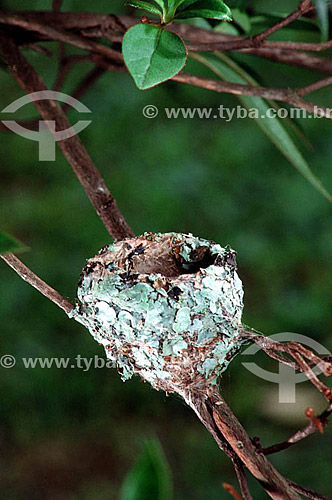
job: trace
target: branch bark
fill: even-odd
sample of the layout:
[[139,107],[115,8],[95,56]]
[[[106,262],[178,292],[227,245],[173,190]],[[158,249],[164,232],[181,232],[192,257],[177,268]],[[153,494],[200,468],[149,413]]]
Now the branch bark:
[[[111,236],[116,240],[122,239],[128,237],[133,236],[133,232],[119,209],[115,200],[109,191],[103,179],[77,135],[75,135],[67,139],[59,141],[59,147],[73,169],[84,190],[87,194],[97,213]],[[44,82],[41,77],[27,61],[21,53],[13,40],[9,37],[2,34],[0,37],[0,48],[13,76],[27,94],[39,91],[44,91],[48,90]],[[70,127],[71,125],[61,107],[56,101],[50,100],[41,100],[33,102],[43,119],[47,121],[54,121],[56,125],[57,130],[64,130]]]
[[261,484],[269,496],[274,500],[301,500],[300,496],[284,477],[273,467],[264,454],[258,452],[245,430],[225,402],[217,390],[215,390],[208,395],[188,392],[182,395],[188,405],[194,410],[198,417],[216,441],[219,447],[224,451],[224,441],[226,441],[241,461]]
[[305,94],[307,90],[306,88],[292,89],[277,89],[255,86],[239,84],[214,80],[203,77],[192,75],[183,72],[171,78],[172,80],[202,88],[219,92],[225,92],[236,95],[250,95],[287,103],[295,107],[303,109],[310,113],[317,113],[319,109],[319,115],[332,120],[332,109],[327,107],[315,104],[298,96]]
[[19,259],[11,253],[0,255],[0,256],[21,278],[35,288],[46,297],[68,314],[74,309],[74,306],[66,299],[54,289],[36,275]]
[[[65,19],[59,12],[50,13],[55,17],[50,17],[49,13],[34,13],[28,12],[20,15],[14,14],[0,13],[0,22],[6,23],[20,27],[27,30],[33,31],[51,39],[67,42],[91,52],[95,58],[99,58],[99,65],[112,71],[124,69],[122,55],[118,52],[105,46],[75,34],[65,32],[64,29],[73,29],[74,23],[69,12],[69,19]],[[332,110],[326,107],[317,105],[302,98],[303,95],[323,87],[331,83],[329,78],[323,79],[301,88],[295,89],[279,89],[222,82],[187,74],[183,72],[173,77],[173,80],[211,90],[240,95],[251,95],[286,103],[305,110],[310,113],[316,113],[319,107],[319,115],[332,120]],[[98,28],[101,35],[112,22],[114,26],[113,16],[92,15],[78,14],[76,18],[76,29],[82,30]],[[309,1],[305,0],[295,12],[269,29],[256,36],[256,41],[253,45],[253,51],[265,50],[257,48],[257,38],[260,46],[265,38],[312,8]],[[218,47],[214,44],[225,43],[240,50],[253,44],[248,44],[251,39],[241,39],[237,38],[227,42],[213,42],[213,50]],[[305,66],[306,64],[323,67],[324,63],[316,58],[309,61],[303,54],[295,55],[294,64]],[[120,19],[117,25],[135,24],[137,20],[125,17]],[[290,51],[279,52],[280,57],[291,61]],[[189,37],[188,25],[185,29],[181,26],[172,30],[178,32],[183,31]],[[50,25],[43,25],[41,19],[50,21]],[[204,42],[204,49],[208,50],[209,42]],[[206,37],[211,39],[211,33],[206,32]],[[194,43],[188,46],[195,47]],[[62,23],[62,28],[57,27]],[[273,57],[269,51],[269,57]],[[328,69],[332,71],[332,66]],[[190,26],[190,30],[194,28]]]
[[[262,48],[280,50],[303,51],[320,52],[332,48],[332,40],[321,43],[291,42],[287,41],[267,41],[265,37],[271,34],[272,27],[253,37],[242,38],[205,30],[188,25],[180,24],[173,24],[168,29],[181,35],[190,43],[189,48],[191,50],[211,52],[216,50],[233,51]],[[79,31],[87,29],[98,28],[101,26],[109,26],[112,21],[114,24],[114,16],[95,13],[90,13],[82,12],[78,13],[68,12],[50,12],[22,11],[20,15],[6,14],[1,12],[0,19],[0,24],[4,20],[5,23],[23,27],[36,22],[40,24],[37,30],[41,29],[46,36],[47,28],[41,26],[45,24],[56,29],[75,30]],[[117,16],[120,22],[127,28],[128,28],[140,22],[137,18],[126,16]],[[286,18],[274,26],[280,30],[280,25],[285,21]]]
[[[272,454],[287,449],[301,440],[319,431],[319,428],[315,422],[312,419],[309,424],[302,429],[298,431],[285,441],[270,446],[265,448],[261,448],[261,451],[266,455]],[[332,413],[332,403],[330,403],[327,408],[319,415],[314,418],[318,419],[321,424],[322,428],[323,428],[328,424],[328,420]]]
[[[269,59],[274,61],[327,73],[332,73],[332,62],[327,58],[323,58],[302,52],[296,52],[300,50],[296,45],[296,50],[291,46],[276,47],[274,42],[265,41],[263,45],[258,46],[248,39],[204,29],[185,24],[177,23],[170,25],[167,29],[183,37],[187,42],[188,49],[193,51],[204,50],[225,50],[239,51],[248,54]],[[105,26],[110,27],[114,22],[114,16],[95,13],[51,12],[21,11],[19,17],[13,18],[7,13],[5,19],[0,12],[0,22],[7,24],[18,23],[27,29],[34,25],[46,35],[45,25],[57,30],[56,36],[59,37],[59,31],[80,32],[86,34],[91,30],[95,34],[100,30],[100,36],[105,35]],[[115,16],[126,29],[138,23],[139,19],[127,16]],[[327,44],[312,44],[306,45],[304,50],[320,51],[331,47]],[[121,42],[122,34],[108,30],[108,38],[112,39],[110,33],[114,37],[114,41]],[[245,45],[250,45],[250,47],[242,47],[246,39]],[[287,42],[279,42],[282,44]]]

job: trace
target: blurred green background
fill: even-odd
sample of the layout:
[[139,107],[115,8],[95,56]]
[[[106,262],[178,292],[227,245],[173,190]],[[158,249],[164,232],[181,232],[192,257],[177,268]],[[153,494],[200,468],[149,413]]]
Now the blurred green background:
[[[136,234],[146,231],[185,231],[235,248],[245,291],[244,322],[268,335],[286,331],[304,334],[332,350],[332,285],[332,206],[292,167],[251,119],[233,120],[166,119],[163,107],[233,107],[239,104],[236,98],[170,82],[148,91],[138,91],[128,75],[107,73],[80,100],[92,110],[92,123],[80,136]],[[25,369],[21,357],[104,357],[103,350],[82,326],[66,318],[62,311],[19,278],[0,261],[1,354],[12,354],[18,359],[14,369],[0,368],[0,489],[5,500],[111,500],[119,498],[122,483],[139,456],[145,439],[158,437],[172,472],[175,500],[230,499],[222,487],[223,480],[238,486],[230,463],[194,415],[178,397],[157,392],[136,378],[124,384],[114,369]],[[86,260],[111,241],[61,152],[57,151],[56,162],[38,162],[38,143],[1,131],[1,228],[19,238],[32,249],[21,257],[28,266],[70,300],[75,300],[77,280]],[[251,436],[260,436],[264,447],[284,439],[307,423],[303,412],[308,405],[321,412],[326,404],[308,382],[298,385],[296,404],[278,404],[278,387],[249,373],[242,365],[249,357],[237,356],[223,377],[220,390]],[[315,435],[270,459],[291,480],[331,495],[332,429],[328,428],[323,436]],[[331,122],[323,119],[298,121],[314,148],[304,153],[314,173],[332,190]],[[237,60],[245,62],[264,84],[276,86],[305,85],[320,76],[241,55]],[[123,13],[122,0],[92,2],[79,0],[64,0],[63,9]],[[25,50],[27,56],[51,87],[57,72],[56,58]],[[24,94],[7,72],[0,71],[0,109]],[[4,5],[11,9],[49,9],[51,1],[8,0]],[[63,91],[70,94],[92,66],[80,63],[66,81]],[[330,87],[314,94],[311,100],[329,106],[332,96]],[[255,361],[261,366],[277,373],[278,364],[257,353]],[[160,109],[156,119],[143,118],[142,109],[151,103]],[[15,118],[38,117],[30,103],[15,114]],[[255,500],[268,498],[252,478],[248,480]],[[290,11],[298,2],[279,2],[278,10]],[[288,28],[282,35],[287,39],[302,36]],[[271,9],[275,2],[250,2]],[[81,117],[74,111],[69,112],[73,124]],[[319,31],[313,32],[309,41],[320,41]],[[212,75],[192,64],[189,69]],[[55,50],[55,44],[44,45]]]

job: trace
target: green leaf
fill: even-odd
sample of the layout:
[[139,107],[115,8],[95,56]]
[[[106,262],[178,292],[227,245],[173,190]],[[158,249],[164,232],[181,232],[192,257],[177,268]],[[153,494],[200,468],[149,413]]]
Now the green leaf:
[[11,253],[26,251],[28,248],[15,238],[12,236],[2,231],[0,231],[0,254]]
[[156,439],[151,439],[145,442],[144,448],[138,460],[125,479],[120,494],[120,500],[172,500],[173,494],[172,480],[170,470],[159,441]]
[[185,1],[176,12],[175,18],[182,19],[195,17],[199,17],[213,19],[229,21],[233,20],[232,19],[231,14],[231,10],[220,0],[199,0],[191,5],[187,6]]
[[[278,117],[268,117],[267,112],[271,107],[263,98],[248,96],[237,96],[240,101],[249,109],[256,109],[258,113],[258,117],[253,117],[258,125],[271,141],[296,169],[328,200],[332,202],[332,197],[312,171],[291,137],[286,128]],[[192,57],[211,69],[217,75],[223,80],[243,84],[248,83],[248,78],[239,75],[240,70],[243,75],[244,70],[242,68],[236,69],[237,65],[236,63],[223,54],[219,53],[218,56],[222,58],[224,62],[217,60],[212,56],[205,56],[194,54]],[[251,83],[255,83],[253,79],[247,75],[250,79]]]
[[245,33],[249,33],[251,29],[251,24],[249,16],[244,12],[238,9],[232,9],[232,16],[234,21]]
[[[256,85],[260,84],[237,63],[232,59],[224,54],[215,51],[215,55],[220,59],[224,61],[227,66],[235,71],[235,73],[243,79],[243,83],[247,83],[251,85]],[[282,122],[286,129],[290,131],[293,136],[297,137],[307,149],[313,151],[313,147],[310,141],[296,122],[289,117],[285,117]],[[281,107],[276,101],[266,99],[265,102],[269,104],[270,108],[274,108],[277,112]],[[241,96],[237,96],[240,101],[241,101]],[[228,23],[227,26],[231,26]]]
[[165,20],[167,11],[168,10],[167,6],[167,2],[164,0],[154,0],[154,1],[161,9],[163,13],[163,20]]
[[162,17],[163,13],[161,9],[159,7],[155,6],[152,4],[143,0],[127,0],[126,5],[128,5],[137,8],[142,9],[155,14],[159,16],[160,17]]
[[164,12],[166,12],[167,8],[167,6],[165,0],[154,0],[155,3],[159,5]]
[[[176,3],[176,8],[180,10],[183,10],[185,9],[194,3],[198,1],[199,0],[177,0]],[[180,8],[181,5],[181,9]]]
[[184,44],[180,37],[163,29],[147,24],[139,24],[129,29],[124,36],[122,48],[125,63],[138,88],[142,90],[150,88],[159,84],[171,78],[179,72],[185,65],[187,56],[187,52]]
[[328,41],[329,37],[329,13],[330,3],[325,0],[315,0],[313,4],[316,4],[317,14],[319,22],[321,33],[322,42]]

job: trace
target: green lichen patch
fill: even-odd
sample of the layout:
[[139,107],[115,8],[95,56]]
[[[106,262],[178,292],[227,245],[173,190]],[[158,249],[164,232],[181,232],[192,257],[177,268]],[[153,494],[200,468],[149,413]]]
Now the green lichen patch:
[[83,270],[78,291],[79,302],[74,317],[86,325],[96,340],[105,346],[106,352],[125,380],[137,374],[157,388],[171,392],[189,384],[198,387],[215,382],[225,369],[240,345],[239,335],[243,305],[243,288],[236,271],[235,252],[231,249],[203,239],[179,233],[168,233],[164,234],[146,233],[140,237],[125,240],[103,248],[98,255],[89,260]]

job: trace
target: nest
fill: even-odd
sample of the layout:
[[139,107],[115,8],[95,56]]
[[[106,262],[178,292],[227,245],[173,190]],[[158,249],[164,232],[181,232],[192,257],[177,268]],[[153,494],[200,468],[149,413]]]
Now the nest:
[[105,247],[94,257],[88,261],[82,272],[78,290],[79,303],[74,311],[75,319],[83,323],[98,342],[104,346],[107,356],[118,370],[124,381],[136,374],[157,389],[181,393],[184,387],[205,391],[208,386],[215,384],[241,345],[241,319],[243,307],[243,288],[236,270],[235,252],[229,247],[224,248],[217,244],[188,234],[172,233],[160,234],[146,233],[136,238],[127,239]]

